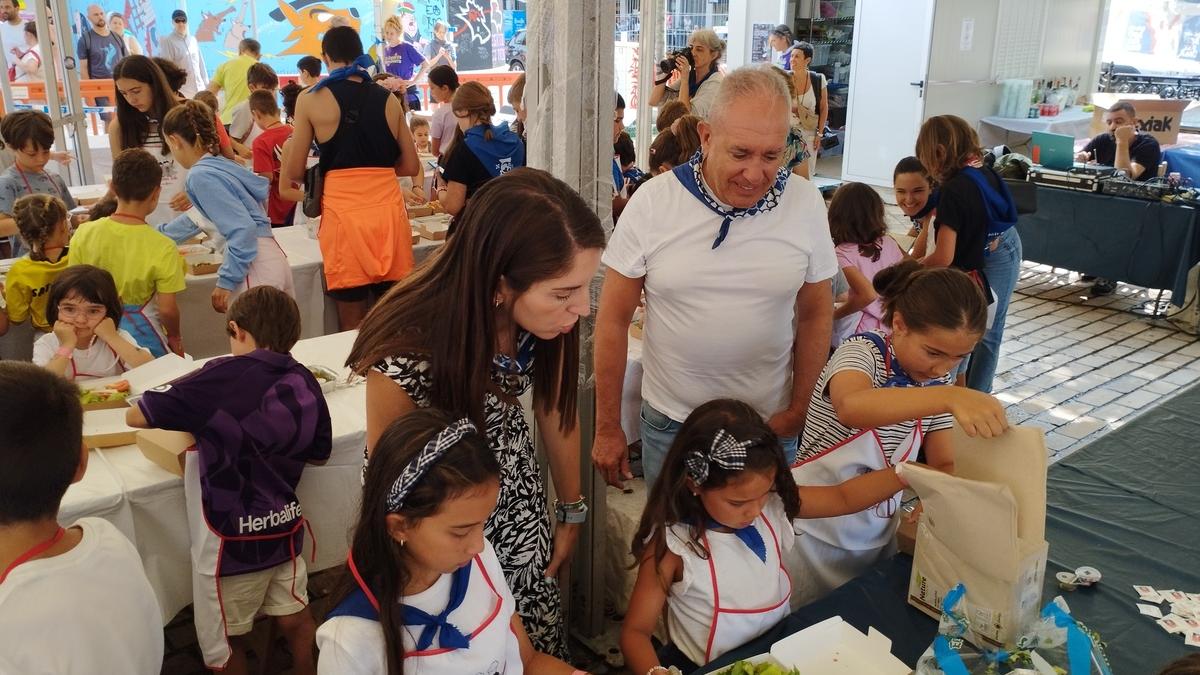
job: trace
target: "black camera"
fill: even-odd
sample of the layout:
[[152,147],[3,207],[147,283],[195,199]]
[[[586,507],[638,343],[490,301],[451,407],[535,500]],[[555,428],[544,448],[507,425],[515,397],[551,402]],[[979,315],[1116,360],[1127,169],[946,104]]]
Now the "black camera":
[[658,67],[661,73],[665,75],[669,75],[677,69],[676,62],[676,57],[683,56],[694,69],[695,63],[691,47],[689,46],[682,49],[672,52],[664,59],[659,62]]

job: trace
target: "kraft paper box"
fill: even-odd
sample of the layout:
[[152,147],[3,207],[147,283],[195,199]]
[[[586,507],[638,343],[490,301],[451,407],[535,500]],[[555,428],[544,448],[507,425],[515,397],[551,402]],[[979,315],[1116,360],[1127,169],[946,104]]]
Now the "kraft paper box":
[[83,414],[83,441],[91,449],[115,447],[134,443],[136,438],[137,430],[124,424],[127,405],[122,408],[114,409],[88,410]]
[[148,459],[165,470],[179,476],[183,476],[184,470],[184,453],[195,444],[195,439],[191,434],[184,432],[155,429],[147,429],[136,432],[136,442],[143,455]]
[[917,465],[905,465],[905,478],[922,500],[923,512],[917,528],[914,562],[909,591],[909,603],[937,619],[947,592],[961,581],[966,587],[965,603],[972,628],[986,641],[998,646],[1012,646],[1022,629],[1038,617],[1048,549],[1045,534],[1046,502],[1046,451],[1042,429],[1016,426],[994,439],[969,438],[956,426],[953,432],[956,474],[952,476]]
[[1094,93],[1091,98],[1095,108],[1091,126],[1092,137],[1107,130],[1103,117],[1109,108],[1118,101],[1125,100],[1133,103],[1136,113],[1136,117],[1142,122],[1141,130],[1155,137],[1161,145],[1177,144],[1184,111],[1197,105],[1194,101],[1188,100],[1162,99],[1153,94],[1115,93]]

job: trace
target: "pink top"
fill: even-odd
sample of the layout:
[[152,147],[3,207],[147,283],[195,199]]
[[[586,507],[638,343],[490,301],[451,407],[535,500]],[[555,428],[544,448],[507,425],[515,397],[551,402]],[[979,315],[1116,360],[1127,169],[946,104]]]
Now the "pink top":
[[[861,255],[858,244],[848,243],[839,244],[834,248],[839,268],[854,267],[871,282],[877,272],[903,260],[903,253],[894,239],[886,235],[880,238],[881,253],[877,262]],[[876,329],[887,330],[882,321],[883,310],[881,300],[877,298],[859,313],[859,321],[843,338],[853,334]]]

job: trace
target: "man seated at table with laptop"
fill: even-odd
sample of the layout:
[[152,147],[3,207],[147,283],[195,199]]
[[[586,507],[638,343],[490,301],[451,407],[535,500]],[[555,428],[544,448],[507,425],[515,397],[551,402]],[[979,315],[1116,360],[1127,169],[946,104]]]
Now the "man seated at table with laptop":
[[[1104,121],[1108,131],[1095,136],[1075,157],[1076,161],[1101,164],[1125,171],[1126,175],[1135,181],[1145,181],[1156,176],[1158,167],[1163,158],[1159,141],[1151,135],[1137,130],[1137,120],[1135,108],[1129,101],[1117,101],[1104,115]],[[1083,281],[1095,280],[1090,295],[1097,296],[1112,294],[1116,287],[1115,281],[1084,275]]]

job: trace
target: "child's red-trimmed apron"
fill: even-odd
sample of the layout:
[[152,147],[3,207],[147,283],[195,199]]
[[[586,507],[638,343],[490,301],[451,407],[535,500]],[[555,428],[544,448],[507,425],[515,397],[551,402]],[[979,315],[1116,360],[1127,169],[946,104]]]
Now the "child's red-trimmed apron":
[[[760,516],[771,535],[779,571],[787,580],[788,591],[777,602],[761,607],[742,607],[735,604],[743,594],[739,591],[748,585],[758,587],[763,584],[763,579],[744,568],[731,565],[718,565],[714,555],[710,554],[707,560],[707,579],[699,578],[693,583],[699,587],[708,586],[711,590],[712,613],[707,635],[703,660],[699,665],[707,663],[761,635],[789,614],[789,602],[792,586],[791,578],[783,564],[778,534],[767,518]],[[703,544],[711,553],[712,549],[709,543],[710,531],[704,535]],[[705,566],[697,566],[700,571]]]
[[[193,601],[198,641],[207,667],[223,669],[231,655],[219,583],[220,577],[268,569],[301,555],[304,529],[307,524],[294,493],[283,480],[275,481],[268,462],[259,462],[248,472],[242,484],[217,486],[208,481],[197,448],[192,446],[185,454],[184,486],[191,543]],[[293,592],[295,599],[303,601],[301,594]],[[317,552],[314,539],[313,556]]]
[[[419,675],[463,674],[500,675],[521,675],[524,671],[517,641],[511,630],[511,618],[514,608],[507,607],[480,554],[472,560],[467,592],[461,604],[448,615],[447,620],[469,638],[469,647],[455,649],[433,647],[418,651],[407,651],[404,656],[404,672]],[[352,616],[377,621],[379,601],[360,576],[351,555],[348,559],[348,566],[359,587],[328,614],[329,619],[339,616]],[[405,634],[420,635],[423,626],[406,628]]]
[[355,168],[330,171],[325,177],[322,200],[322,214],[318,238],[323,259],[327,288],[331,290],[360,287],[381,282],[399,280],[409,273],[413,266],[411,227],[394,170],[390,168]]

